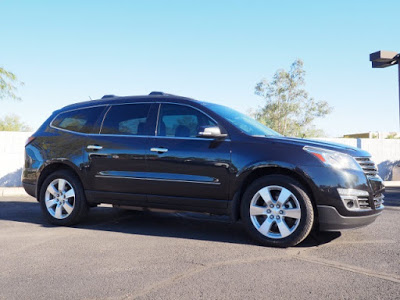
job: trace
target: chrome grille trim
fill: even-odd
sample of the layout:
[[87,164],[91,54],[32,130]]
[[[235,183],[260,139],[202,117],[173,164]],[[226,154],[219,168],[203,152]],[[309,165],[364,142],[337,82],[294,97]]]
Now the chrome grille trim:
[[382,194],[378,194],[380,195],[376,195],[373,200],[374,200],[374,203],[375,209],[383,209],[384,207],[383,202],[384,204],[384,195]]
[[359,208],[363,210],[367,210],[371,209],[370,204],[368,197],[360,197],[359,195],[358,200]]
[[381,192],[372,196],[370,193],[364,190],[348,189],[338,188],[337,190],[342,201],[346,209],[350,211],[363,211],[380,210],[384,209],[384,196]]
[[361,167],[366,175],[371,176],[375,176],[378,174],[378,170],[375,163],[368,157],[355,157],[355,159]]

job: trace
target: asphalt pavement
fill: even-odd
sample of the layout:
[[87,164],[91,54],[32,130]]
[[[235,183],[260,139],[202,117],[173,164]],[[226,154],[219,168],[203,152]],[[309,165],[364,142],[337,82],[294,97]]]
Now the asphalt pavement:
[[386,209],[374,224],[360,229],[314,235],[296,247],[285,249],[268,248],[255,245],[248,237],[240,223],[230,224],[226,218],[189,213],[177,213],[173,214],[125,211],[103,206],[92,209],[86,221],[76,227],[54,227],[45,223],[38,204],[33,197],[0,197],[0,299],[319,299],[323,298],[342,299],[400,299],[400,188],[388,188],[385,199]]

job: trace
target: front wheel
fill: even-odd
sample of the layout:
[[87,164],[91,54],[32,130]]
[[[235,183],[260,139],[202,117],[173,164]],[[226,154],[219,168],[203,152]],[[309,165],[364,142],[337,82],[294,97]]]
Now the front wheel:
[[314,220],[314,212],[312,203],[304,188],[297,181],[290,177],[282,175],[269,175],[258,179],[252,183],[244,193],[241,204],[241,217],[250,235],[261,244],[267,246],[288,247],[296,245],[305,239],[309,234],[313,226]]

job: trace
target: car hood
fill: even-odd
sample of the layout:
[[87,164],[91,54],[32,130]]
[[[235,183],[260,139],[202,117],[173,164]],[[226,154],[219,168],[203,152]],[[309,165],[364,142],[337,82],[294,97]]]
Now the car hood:
[[274,140],[274,142],[290,144],[300,146],[305,146],[316,147],[340,152],[345,153],[354,157],[369,157],[371,156],[367,151],[354,147],[338,143],[307,139],[278,136],[279,137],[273,136],[275,137],[266,137]]

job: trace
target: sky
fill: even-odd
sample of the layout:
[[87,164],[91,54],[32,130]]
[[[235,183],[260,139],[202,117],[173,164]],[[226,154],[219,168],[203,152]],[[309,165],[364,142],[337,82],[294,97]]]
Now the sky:
[[72,103],[100,98],[105,94],[128,95],[145,95],[152,91],[162,91],[226,105],[243,112],[259,107],[265,102],[254,94],[254,86],[262,79],[270,79],[278,68],[287,69],[296,58],[303,59],[306,72],[306,90],[317,100],[324,100],[334,107],[334,112],[314,124],[329,136],[338,137],[348,133],[375,131],[399,131],[399,98],[397,68],[372,69],[368,54],[380,50],[400,51],[400,1],[249,1],[154,1],[88,1],[24,1],[0,0],[0,66],[15,73],[24,84],[18,91],[21,101],[5,100],[0,101],[0,117],[13,112],[35,130],[55,110]]

